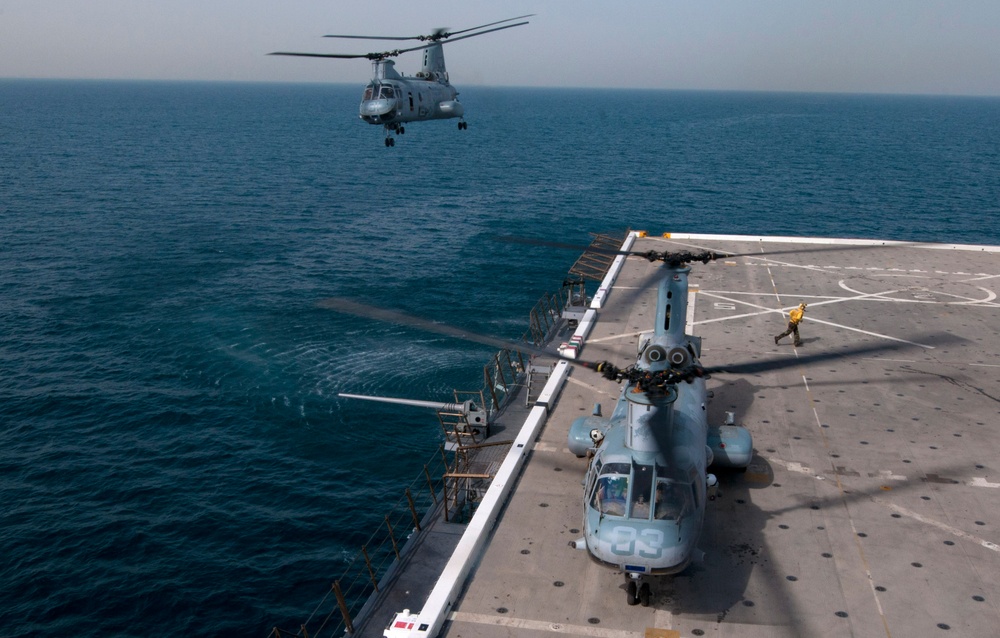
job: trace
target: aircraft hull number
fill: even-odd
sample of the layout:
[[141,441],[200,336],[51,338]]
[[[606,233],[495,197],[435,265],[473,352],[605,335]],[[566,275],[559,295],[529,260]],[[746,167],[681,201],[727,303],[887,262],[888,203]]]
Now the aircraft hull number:
[[615,555],[624,556],[633,556],[637,555],[643,558],[656,559],[662,556],[664,545],[664,533],[660,530],[647,528],[640,531],[633,527],[617,526],[612,529],[612,536],[614,540],[611,544],[611,550]]

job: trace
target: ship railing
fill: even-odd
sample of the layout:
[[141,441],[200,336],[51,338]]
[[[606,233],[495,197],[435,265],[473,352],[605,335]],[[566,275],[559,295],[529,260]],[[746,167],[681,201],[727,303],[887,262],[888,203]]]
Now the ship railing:
[[506,440],[460,446],[455,451],[452,468],[444,475],[444,518],[446,522],[465,523],[471,519],[508,451],[512,441]]
[[435,508],[442,502],[445,491],[445,475],[451,470],[444,447],[440,447],[424,466],[422,473],[405,488],[403,497],[395,503],[378,528],[349,563],[340,577],[335,579],[308,619],[296,630],[273,628],[268,638],[316,638],[349,635],[354,633],[356,621],[362,608],[372,594],[378,593],[381,580],[395,562],[399,560],[408,539],[420,531],[424,515]]
[[484,399],[488,397],[485,407],[490,420],[500,412],[514,393],[525,382],[525,372],[527,367],[525,354],[513,348],[504,348],[496,353],[492,359],[483,367],[484,385],[480,396]]
[[538,301],[529,313],[529,330],[522,336],[522,340],[537,347],[541,346],[548,342],[557,327],[565,301],[562,290],[560,292],[544,296]]

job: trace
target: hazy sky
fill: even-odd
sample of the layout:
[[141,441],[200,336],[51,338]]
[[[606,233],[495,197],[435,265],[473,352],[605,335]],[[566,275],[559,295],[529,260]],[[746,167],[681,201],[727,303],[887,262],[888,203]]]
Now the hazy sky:
[[[264,55],[275,50],[358,53],[396,48],[400,43],[323,39],[325,33],[377,35],[420,35],[442,26],[456,30],[532,12],[529,25],[446,45],[445,54],[452,82],[458,85],[668,88],[1000,95],[1000,0],[509,0],[505,2],[430,0],[410,2],[371,2],[319,0],[0,0],[0,77],[308,81],[364,84],[371,75],[370,62],[277,57]],[[420,53],[408,53],[397,59],[397,69],[410,75],[419,69]]]

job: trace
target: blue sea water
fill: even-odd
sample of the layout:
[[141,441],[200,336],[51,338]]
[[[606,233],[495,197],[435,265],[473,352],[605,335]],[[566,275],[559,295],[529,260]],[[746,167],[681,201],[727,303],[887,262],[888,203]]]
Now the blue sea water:
[[469,130],[459,132],[454,121],[412,124],[393,149],[383,147],[381,130],[356,119],[359,86],[38,81],[0,81],[0,607],[0,626],[10,636],[266,635],[272,626],[297,627],[437,447],[441,429],[432,413],[338,400],[340,391],[447,400],[453,388],[476,389],[489,348],[339,315],[316,305],[331,295],[355,298],[508,339],[521,335],[534,301],[557,288],[577,253],[496,242],[500,234],[586,244],[590,233],[623,230],[825,236],[1000,244],[1000,99],[980,98],[465,88]]

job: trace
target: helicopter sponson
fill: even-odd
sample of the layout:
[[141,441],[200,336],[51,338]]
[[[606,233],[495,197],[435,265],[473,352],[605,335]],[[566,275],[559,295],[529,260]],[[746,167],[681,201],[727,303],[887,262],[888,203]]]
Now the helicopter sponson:
[[[753,455],[752,435],[745,427],[736,425],[723,425],[721,426],[709,426],[706,451],[707,465],[719,468],[745,469],[749,466]],[[610,419],[595,416],[588,416],[575,419],[570,427],[567,439],[569,451],[579,458],[586,456],[600,445],[611,426]]]

